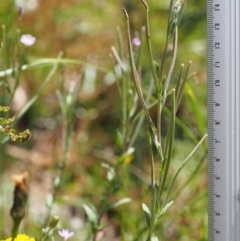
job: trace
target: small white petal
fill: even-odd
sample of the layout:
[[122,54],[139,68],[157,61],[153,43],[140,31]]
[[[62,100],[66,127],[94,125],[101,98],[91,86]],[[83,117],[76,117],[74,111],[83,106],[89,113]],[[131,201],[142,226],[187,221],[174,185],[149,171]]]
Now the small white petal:
[[29,34],[24,34],[26,35],[22,35],[20,39],[20,42],[27,46],[31,46],[35,43],[36,39],[35,37]]
[[137,47],[141,45],[141,40],[139,38],[135,37],[132,41],[133,45],[137,46]]

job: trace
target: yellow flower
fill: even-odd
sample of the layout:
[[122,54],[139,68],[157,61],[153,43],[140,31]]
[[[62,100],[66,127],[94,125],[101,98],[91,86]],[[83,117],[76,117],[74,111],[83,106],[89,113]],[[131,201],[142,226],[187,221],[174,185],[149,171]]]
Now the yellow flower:
[[[24,234],[18,234],[14,240],[15,241],[35,241],[35,239]],[[12,241],[12,238],[7,238],[9,239],[3,240],[4,241]]]

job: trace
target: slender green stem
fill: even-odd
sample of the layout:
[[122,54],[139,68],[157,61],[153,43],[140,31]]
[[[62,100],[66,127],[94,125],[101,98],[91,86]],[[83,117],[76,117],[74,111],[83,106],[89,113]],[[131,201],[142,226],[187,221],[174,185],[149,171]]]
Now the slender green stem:
[[151,135],[149,129],[149,127],[147,127],[147,135],[148,149],[150,157],[151,167],[151,187],[153,191],[155,184],[155,170],[154,159],[152,147]]
[[[166,55],[169,42],[169,38],[167,33],[166,40],[163,52],[162,60],[160,66],[159,78],[159,82],[162,82],[163,78],[163,71]],[[171,16],[172,14],[172,10],[173,2],[175,1],[171,0],[170,3],[169,11],[168,24],[168,29],[169,29]],[[168,33],[170,31],[168,30],[167,30]]]
[[184,68],[184,64],[181,64],[181,68],[179,76],[177,81],[176,90],[176,102],[178,105],[178,98],[181,87],[183,76]]
[[157,110],[157,139],[160,145],[161,145],[161,120],[162,116],[161,118],[162,110],[162,97],[158,94]]
[[177,53],[177,47],[178,39],[178,35],[177,26],[174,34],[173,49],[173,51],[172,58],[170,66],[167,77],[164,88],[164,96],[166,96],[166,91],[167,93],[168,88],[171,78],[172,74],[175,64]]
[[156,73],[156,69],[155,69],[153,57],[152,53],[151,40],[150,30],[149,23],[149,8],[146,2],[144,1],[146,0],[141,0],[144,5],[146,9],[146,36],[148,51],[149,57],[149,61],[151,68],[152,75],[156,86],[157,86],[158,81],[158,77]]
[[11,234],[12,238],[13,241],[17,235],[18,231],[21,221],[22,220],[14,220],[14,222]]
[[119,55],[116,49],[114,49],[116,48],[112,46],[111,49],[114,56],[117,61],[117,62],[121,68],[121,69],[125,74],[127,71],[127,70],[123,62],[122,63],[122,59]]
[[139,99],[149,122],[151,126],[151,128],[155,130],[155,128],[152,120],[149,113],[146,105],[144,99],[141,86],[139,75],[138,75],[134,61],[132,47],[131,43],[131,39],[129,23],[129,18],[126,10],[124,8],[123,10],[124,12],[126,17],[127,23],[127,27],[128,43],[129,57],[131,69],[133,74],[134,82]]
[[[123,153],[126,147],[127,137],[128,119],[128,109],[127,105],[128,101],[128,94],[127,96],[128,90],[128,80],[126,76],[126,72],[127,72],[126,68],[123,63],[115,48],[113,47],[111,48],[114,56],[121,67],[122,71],[121,78],[120,77],[121,84],[119,87],[121,93],[122,103],[122,136],[123,142],[122,147],[122,151]],[[120,49],[122,48],[120,47],[119,47]],[[121,42],[120,40],[119,42]]]
[[159,82],[161,83],[163,79],[163,71],[166,55],[169,41],[167,39],[165,45],[163,52],[162,59],[160,66],[159,78]]
[[[144,120],[143,110],[136,115],[131,124],[133,127],[134,125],[134,131],[132,135],[131,136],[128,146],[128,148],[132,146],[134,143],[136,139],[140,129]],[[148,111],[152,106],[156,105],[156,102],[152,103],[149,107],[148,103],[150,102],[150,98],[153,91],[154,83],[154,82],[155,81],[151,80],[150,84],[146,97],[146,105],[148,105],[147,107]],[[137,124],[134,123],[138,120]]]
[[[169,135],[167,135],[167,141],[169,144],[166,152],[166,156],[164,158],[165,166],[164,164],[163,176],[162,180],[159,184],[158,200],[160,201],[161,196],[165,186],[166,181],[168,174],[169,167],[172,154],[173,146],[174,142],[175,124],[175,110],[176,106],[175,95],[175,89],[172,89],[172,104],[171,117],[169,129]],[[162,206],[164,206],[163,204]]]
[[[44,58],[37,60],[25,65],[21,66],[21,70],[25,70],[33,68],[46,67],[58,64],[73,64],[86,66],[93,67],[98,70],[103,72],[104,73],[109,73],[110,70],[102,67],[91,64],[85,62],[80,60],[61,58]],[[0,77],[4,77],[5,76],[10,75],[15,71],[17,71],[17,69],[9,68],[2,71],[0,71]]]
[[151,135],[149,129],[149,125],[147,128],[147,136],[148,148],[150,157],[151,165],[151,188],[152,194],[151,211],[151,217],[149,231],[147,240],[149,240],[151,239],[153,230],[155,225],[155,221],[156,205],[156,195],[155,178],[155,170],[154,159],[152,147]]
[[2,52],[2,61],[4,66],[2,67],[4,67],[4,71],[1,72],[5,74],[3,76],[4,78],[5,86],[9,94],[10,93],[11,95],[11,89],[9,85],[7,80],[6,71],[8,67],[8,46],[6,32],[6,26],[4,25],[2,25],[2,40],[3,46],[1,50]]
[[123,40],[120,28],[118,26],[117,28],[117,34],[118,44],[120,56],[121,59],[124,59],[123,43]]
[[189,78],[188,75],[190,68],[190,67],[192,63],[192,61],[189,61],[189,63],[187,67],[187,69],[183,77],[178,93],[177,98],[176,104],[177,102],[177,109],[175,110],[178,110],[181,100],[183,93],[184,87],[186,82]]

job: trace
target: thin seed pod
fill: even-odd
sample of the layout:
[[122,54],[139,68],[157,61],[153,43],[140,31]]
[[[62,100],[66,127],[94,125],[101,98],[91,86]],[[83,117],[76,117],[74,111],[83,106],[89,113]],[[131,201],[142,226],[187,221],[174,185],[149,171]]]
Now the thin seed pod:
[[152,75],[156,86],[157,86],[158,80],[158,78],[157,73],[155,68],[154,63],[152,52],[151,39],[150,31],[149,20],[149,8],[147,4],[144,0],[141,0],[144,5],[146,9],[146,37],[148,49],[149,59],[149,63],[150,63]]
[[[164,166],[163,171],[162,169],[163,177],[161,183],[159,183],[159,191],[158,200],[160,200],[161,196],[165,186],[166,181],[168,174],[169,167],[172,154],[173,146],[174,142],[175,126],[175,110],[176,106],[175,93],[175,89],[172,89],[172,103],[171,118],[168,135],[167,136],[167,141],[166,141],[168,144],[165,154]],[[164,206],[163,204],[162,206]]]
[[127,12],[126,9],[123,9],[124,13],[126,17],[127,22],[127,26],[128,44],[129,56],[130,64],[134,80],[134,82],[142,107],[144,110],[148,120],[151,125],[151,127],[154,131],[155,129],[155,128],[152,120],[149,113],[146,105],[144,99],[141,86],[139,75],[138,75],[134,61],[132,47],[131,43],[131,39],[129,23],[129,17]]
[[170,66],[167,77],[166,82],[164,88],[164,96],[166,96],[166,94],[171,78],[172,74],[175,64],[177,53],[178,34],[177,27],[174,34],[173,52],[172,58]]

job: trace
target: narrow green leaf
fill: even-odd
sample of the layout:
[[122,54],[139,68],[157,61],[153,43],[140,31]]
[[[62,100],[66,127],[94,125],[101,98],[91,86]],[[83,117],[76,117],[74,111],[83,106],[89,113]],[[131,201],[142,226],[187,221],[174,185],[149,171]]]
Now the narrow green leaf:
[[162,208],[157,218],[158,221],[161,217],[168,209],[173,203],[175,201],[172,201],[168,203],[163,207],[165,208]]
[[121,205],[131,202],[133,200],[130,198],[125,198],[121,199],[116,202],[111,206],[114,208],[115,208]]
[[101,166],[107,169],[108,170],[107,175],[107,180],[110,182],[114,179],[115,175],[116,175],[114,170],[111,166],[106,163],[101,163]]
[[98,215],[96,209],[92,206],[91,208],[89,205],[83,204],[83,207],[85,211],[88,218],[88,221],[93,224],[97,225],[98,221]]
[[142,204],[142,208],[144,212],[146,220],[147,226],[150,227],[151,214],[149,209],[143,202]]

